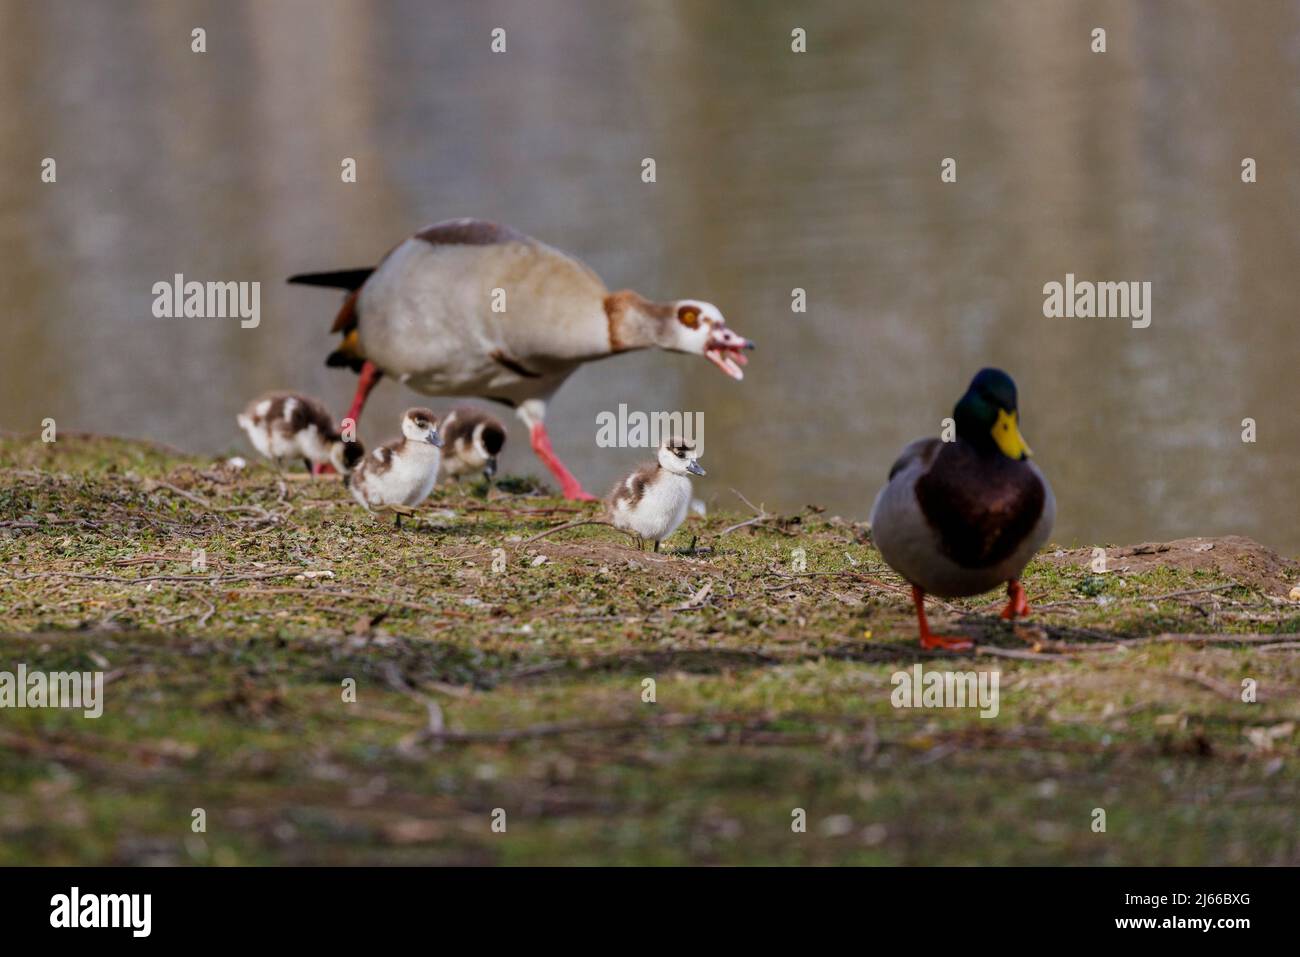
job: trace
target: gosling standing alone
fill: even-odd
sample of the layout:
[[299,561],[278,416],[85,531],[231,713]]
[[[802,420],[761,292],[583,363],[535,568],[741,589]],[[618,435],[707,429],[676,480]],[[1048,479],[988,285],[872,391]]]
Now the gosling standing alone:
[[935,438],[921,439],[907,446],[892,467],[887,483],[877,496],[870,518],[874,542],[885,560],[912,585],[922,648],[971,649],[971,640],[931,634],[925,616],[924,597],[927,592],[944,597],[964,597],[988,591],[1006,581],[1009,600],[1001,616],[1010,619],[1030,613],[1019,579],[1022,570],[1049,536],[1055,516],[1055,500],[1047,480],[1029,459],[1030,451],[1019,431],[1016,386],[1011,378],[1001,370],[985,368],[976,375],[955,408],[956,440],[948,443]]
[[[435,413],[423,408],[413,408],[406,411],[402,421],[402,438],[387,443],[363,458],[349,477],[349,487],[355,499],[366,509],[385,507],[412,508],[427,498],[435,485],[440,464],[442,440],[437,432]],[[395,526],[401,527],[401,511],[395,515]]]
[[458,406],[448,413],[440,424],[439,432],[444,444],[441,463],[441,475],[448,478],[458,478],[468,473],[481,471],[490,483],[497,470],[498,457],[505,443],[506,432],[502,423],[492,415],[470,406]]
[[707,473],[698,463],[694,448],[682,439],[674,437],[666,440],[659,448],[657,461],[640,467],[615,486],[607,500],[611,525],[637,535],[638,547],[643,547],[645,538],[655,541],[654,551],[658,552],[660,542],[673,534],[686,518],[692,497],[692,484],[689,474],[702,476]]
[[310,397],[284,392],[271,392],[251,401],[243,412],[237,415],[236,420],[258,452],[282,468],[286,460],[302,458],[309,474],[315,464],[329,464],[345,476],[365,454],[361,443],[345,439],[335,428],[333,420],[323,405]]

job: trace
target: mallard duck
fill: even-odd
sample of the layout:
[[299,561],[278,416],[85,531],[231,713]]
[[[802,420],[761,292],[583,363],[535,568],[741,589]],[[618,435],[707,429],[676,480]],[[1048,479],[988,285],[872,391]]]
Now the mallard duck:
[[672,437],[664,441],[658,451],[656,462],[647,464],[634,471],[614,487],[607,499],[607,506],[611,524],[615,527],[633,533],[641,544],[646,538],[654,541],[654,550],[658,552],[661,541],[672,535],[685,519],[689,510],[692,493],[691,475],[703,476],[707,473],[699,464],[694,447],[683,439]]
[[426,227],[391,250],[376,267],[296,275],[289,282],[346,289],[347,295],[331,329],[343,339],[326,364],[352,368],[361,378],[348,416],[356,423],[369,393],[385,373],[422,394],[476,396],[511,406],[529,429],[532,448],[560,482],[566,498],[592,499],[554,452],[543,421],[548,402],[565,380],[584,363],[631,350],[653,347],[703,356],[730,378],[740,380],[751,342],[730,329],[718,307],[695,298],[656,302],[628,290],[610,293],[600,278],[581,261],[509,227],[474,219],[459,219]]
[[1048,481],[1029,459],[1030,451],[1019,430],[1016,385],[1003,371],[986,367],[977,374],[954,410],[955,440],[947,442],[932,437],[909,444],[891,468],[888,481],[875,500],[870,519],[874,542],[885,561],[912,585],[922,648],[970,649],[972,641],[931,634],[923,607],[926,592],[947,598],[980,594],[1007,582],[1008,602],[1001,615],[1008,620],[1030,613],[1018,576],[1050,534],[1055,514],[1055,500]]

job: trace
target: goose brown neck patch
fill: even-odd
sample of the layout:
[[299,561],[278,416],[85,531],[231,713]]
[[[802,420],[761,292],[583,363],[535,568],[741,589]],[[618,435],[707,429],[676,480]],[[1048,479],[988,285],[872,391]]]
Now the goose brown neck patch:
[[638,326],[661,323],[674,315],[672,306],[654,302],[631,290],[621,290],[605,297],[603,305],[606,315],[610,352],[615,353],[643,347],[654,340],[654,336],[647,330]]

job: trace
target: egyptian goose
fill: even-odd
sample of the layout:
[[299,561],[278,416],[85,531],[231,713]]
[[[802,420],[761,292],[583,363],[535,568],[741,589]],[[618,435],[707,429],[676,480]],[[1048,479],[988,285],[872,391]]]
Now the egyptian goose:
[[332,327],[343,341],[326,362],[359,371],[360,381],[348,416],[357,421],[370,391],[382,375],[390,375],[425,395],[474,395],[509,405],[529,429],[532,448],[558,479],[567,498],[592,499],[553,451],[544,423],[547,404],[562,384],[582,363],[630,350],[652,347],[702,355],[729,376],[739,381],[751,342],[729,329],[716,306],[693,299],[657,303],[630,291],[610,293],[599,277],[580,261],[508,227],[474,219],[458,219],[429,226],[392,249],[375,268],[295,275],[290,282],[346,289],[348,293]]
[[314,465],[328,463],[345,476],[365,453],[361,443],[347,440],[335,429],[333,420],[322,403],[307,396],[284,392],[271,392],[253,400],[235,419],[258,452],[282,469],[285,460],[301,457],[310,473]]
[[955,441],[924,438],[908,445],[891,468],[888,481],[876,498],[870,518],[873,541],[887,563],[911,583],[922,648],[971,649],[970,640],[933,635],[929,630],[924,609],[924,595],[928,592],[944,597],[962,597],[986,592],[1006,581],[1009,600],[1001,616],[1010,619],[1030,613],[1018,576],[1049,536],[1055,516],[1055,500],[1048,481],[1029,459],[1030,451],[1018,428],[1017,391],[1012,378],[998,369],[981,369],[954,409]]
[[676,437],[665,440],[659,449],[656,462],[638,468],[615,486],[606,500],[611,522],[614,527],[633,533],[637,537],[639,546],[645,538],[655,541],[654,550],[658,553],[660,542],[673,534],[687,516],[692,496],[691,475],[703,476],[707,472],[699,465],[693,446]]
[[[421,503],[431,492],[436,482],[441,456],[442,440],[438,433],[435,414],[428,409],[412,408],[405,412],[402,421],[402,438],[387,443],[363,458],[347,479],[352,496],[366,509],[388,507],[411,508]],[[395,525],[401,526],[401,513],[397,511]]]
[[490,483],[497,470],[497,458],[505,444],[506,432],[502,423],[492,415],[470,406],[458,406],[450,411],[441,422],[439,430],[443,442],[441,476],[454,479],[469,473],[482,471]]

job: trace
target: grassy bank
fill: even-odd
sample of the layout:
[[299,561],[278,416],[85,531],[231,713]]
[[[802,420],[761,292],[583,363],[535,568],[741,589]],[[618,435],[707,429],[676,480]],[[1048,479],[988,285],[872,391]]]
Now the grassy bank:
[[[0,669],[97,670],[107,674],[103,717],[50,709],[0,710],[0,863],[1050,863],[1215,864],[1300,863],[1300,771],[1294,722],[1300,709],[1300,603],[1287,599],[1300,567],[1242,538],[1107,547],[1105,573],[1092,570],[1093,548],[1045,551],[1025,575],[1034,618],[1013,627],[996,619],[1000,595],[931,606],[935,627],[978,636],[972,655],[920,652],[908,592],[871,547],[868,528],[810,510],[791,516],[757,515],[736,499],[685,525],[666,554],[639,553],[610,529],[583,527],[528,545],[521,540],[581,512],[522,481],[439,491],[402,530],[353,506],[337,481],[282,480],[259,464],[240,471],[139,443],[71,436],[48,446],[29,437],[0,440]],[[975,709],[894,709],[890,676],[919,662],[928,668],[1000,671],[1000,713],[983,719]],[[1258,701],[1242,702],[1243,678],[1257,682]],[[194,808],[206,812],[206,832],[191,830]],[[792,831],[795,808],[806,812],[807,832]],[[1094,832],[1095,808],[1106,811],[1106,832]]]

